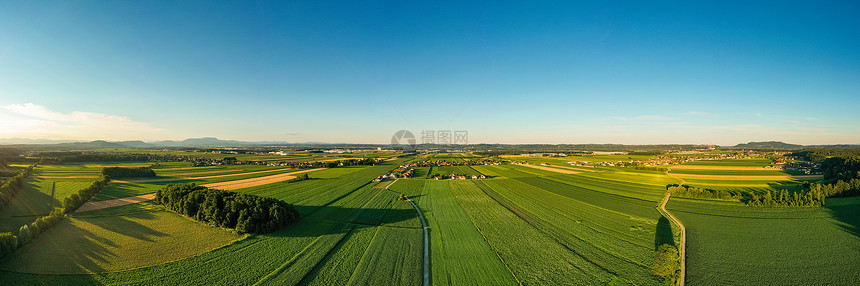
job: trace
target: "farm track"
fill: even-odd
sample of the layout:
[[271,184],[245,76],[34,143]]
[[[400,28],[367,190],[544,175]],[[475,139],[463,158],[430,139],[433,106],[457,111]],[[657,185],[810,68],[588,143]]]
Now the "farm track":
[[[423,286],[430,286],[430,273],[429,266],[430,268],[429,240],[428,227],[424,217],[422,213],[415,203],[410,199],[408,197],[404,196],[408,202],[412,205],[418,214],[421,222],[424,238],[423,242],[424,246],[424,252],[423,275]],[[396,180],[384,188],[387,190],[389,186],[394,184],[398,180]]]
[[102,209],[134,204],[142,202],[149,201],[155,198],[155,193],[148,194],[131,197],[122,198],[102,201],[94,202],[87,202],[85,203],[74,212],[78,213]]
[[[686,230],[683,224],[676,218],[672,215],[665,209],[665,205],[668,203],[671,193],[667,192],[665,197],[662,201],[658,208],[661,213],[669,218],[677,225],[678,225],[681,231],[681,240],[679,249],[680,263],[680,267],[681,273],[679,278],[678,285],[685,286],[686,266]],[[681,184],[683,184],[685,180],[681,179]]]

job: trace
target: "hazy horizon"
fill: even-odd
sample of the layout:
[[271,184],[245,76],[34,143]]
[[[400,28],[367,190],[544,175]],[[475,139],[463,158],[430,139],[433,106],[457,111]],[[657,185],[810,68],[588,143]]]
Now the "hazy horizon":
[[0,137],[66,140],[150,141],[208,137],[246,141],[388,143],[396,130],[460,130],[469,131],[469,143],[543,144],[711,144],[724,146],[755,141],[779,141],[803,145],[860,144],[860,51],[860,19],[854,15],[858,4],[809,5],[801,2],[765,3],[534,3],[516,4],[299,2],[239,5],[210,1],[156,2],[82,2],[46,1],[0,3],[0,94]]

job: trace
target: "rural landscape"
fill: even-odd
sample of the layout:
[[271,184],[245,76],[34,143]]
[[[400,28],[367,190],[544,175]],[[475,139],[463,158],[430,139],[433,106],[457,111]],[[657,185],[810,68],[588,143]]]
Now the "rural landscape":
[[[336,154],[326,147],[289,149],[285,147],[166,149],[105,148],[73,151],[26,150],[24,145],[3,148],[3,168],[0,278],[11,285],[103,284],[332,285],[517,285],[577,284],[649,285],[801,284],[811,280],[826,284],[850,284],[858,280],[860,189],[858,148],[843,147],[777,150],[759,144],[761,149],[678,146],[686,151],[570,151],[565,153],[515,150],[469,150],[425,146],[417,150],[358,148]],[[30,147],[34,149],[65,148],[61,145]],[[656,146],[625,146],[650,149]]]
[[860,2],[526,1],[198,1],[0,0],[0,286],[13,285],[630,285],[860,285],[860,16]]

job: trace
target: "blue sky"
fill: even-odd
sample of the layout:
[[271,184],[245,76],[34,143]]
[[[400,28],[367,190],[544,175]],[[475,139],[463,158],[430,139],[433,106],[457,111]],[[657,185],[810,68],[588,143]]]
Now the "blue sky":
[[639,1],[577,4],[560,1],[521,4],[490,2],[466,4],[455,2],[437,3],[298,1],[275,2],[151,1],[0,1],[0,138],[151,140],[214,136],[222,139],[386,143],[396,130],[468,130],[470,143],[694,143],[730,145],[746,141],[776,140],[804,144],[860,143],[860,21],[858,5],[841,2],[784,2],[779,5],[718,1],[706,3],[688,1],[649,3]]

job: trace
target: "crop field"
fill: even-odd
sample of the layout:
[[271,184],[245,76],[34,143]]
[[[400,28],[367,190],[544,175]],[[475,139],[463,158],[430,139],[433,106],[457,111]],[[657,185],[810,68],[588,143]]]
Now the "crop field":
[[802,172],[794,171],[787,171],[771,169],[772,170],[764,169],[740,170],[725,170],[703,169],[673,169],[669,172],[672,174],[681,175],[685,174],[704,175],[727,176],[779,176],[802,175],[804,174]]
[[721,190],[739,192],[746,192],[762,194],[768,191],[785,190],[793,192],[801,190],[803,181],[809,181],[814,182],[818,180],[800,180],[794,179],[772,180],[715,180],[706,178],[702,179],[698,178],[684,178],[687,185],[717,190]]
[[719,160],[703,160],[688,162],[683,165],[704,166],[711,166],[734,167],[764,167],[770,165],[771,161],[768,159],[723,159]]
[[88,186],[94,181],[96,181],[100,171],[98,168],[80,167],[38,166],[27,181],[24,188],[0,212],[0,232],[15,231],[23,225],[34,221],[38,218],[51,212],[53,208],[62,206],[62,200]]
[[856,266],[860,263],[860,237],[860,200],[856,198],[828,199],[826,208],[811,207],[783,208],[748,207],[737,204],[699,201],[673,198],[667,208],[685,224],[688,233],[687,262],[687,282],[691,285],[730,285],[734,284],[781,285],[797,285],[808,284],[814,280],[815,284],[848,285],[853,284],[860,279]]
[[[400,164],[401,160],[376,166],[358,169],[338,177],[321,178],[292,183],[278,183],[238,190],[279,198],[298,205],[304,217],[299,223],[272,234],[255,235],[214,250],[172,262],[136,269],[92,275],[35,275],[4,270],[0,274],[4,281],[18,284],[36,280],[51,284],[58,281],[65,283],[118,283],[147,284],[157,281],[169,284],[297,284],[325,284],[328,278],[340,277],[349,284],[362,285],[372,283],[414,285],[420,283],[422,229],[411,223],[417,215],[413,209],[404,209],[395,192],[371,188],[370,180]],[[66,247],[80,253],[94,252],[104,247],[93,243],[80,242]],[[109,211],[118,212],[133,205],[89,213],[73,220],[74,225],[90,216],[94,213]],[[124,224],[116,227],[131,230],[142,225],[159,230],[140,221],[135,224]],[[129,214],[118,214],[119,220],[132,220]],[[319,276],[313,273],[337,273],[332,275]],[[164,239],[171,236],[148,233]],[[128,245],[126,237],[120,245]],[[224,230],[214,229],[219,232],[231,234]],[[200,269],[199,265],[206,265],[206,269]],[[198,223],[179,217],[190,223]]]
[[[164,207],[145,204],[137,204],[128,206],[91,212],[84,215],[71,218],[52,229],[45,236],[17,251],[15,256],[5,259],[0,267],[12,271],[32,273],[61,274],[96,273],[127,269],[158,264],[200,254],[228,244],[244,236],[208,226],[165,210]],[[169,249],[169,251],[152,251],[152,249]],[[202,235],[205,239],[199,239]]]
[[[169,184],[178,183],[186,183],[207,184],[255,178],[298,171],[298,169],[291,168],[237,165],[239,166],[230,166],[219,170],[224,171],[228,170],[232,173],[208,173],[217,170],[212,168],[208,168],[197,170],[185,170],[175,171],[183,175],[173,177],[168,174],[149,179],[124,180],[119,182],[113,182],[95,196],[91,201],[99,201],[152,193],[161,188]],[[157,176],[160,173],[156,171]]]
[[419,205],[427,220],[431,231],[431,262],[432,283],[438,285],[517,285],[516,281],[505,265],[487,243],[468,217],[465,211],[452,193],[451,186],[471,188],[476,187],[470,182],[456,181],[452,182],[444,181],[429,181],[424,185],[426,197]]
[[[414,158],[404,158],[373,166],[338,167],[310,172],[310,179],[296,182],[283,181],[239,188],[237,192],[275,198],[294,205],[303,219],[273,234],[244,235],[202,224],[150,204],[144,203],[74,214],[49,233],[0,262],[0,278],[10,283],[89,284],[369,285],[421,285],[423,276],[423,227],[411,203],[397,198],[403,193],[416,203],[428,223],[430,254],[429,277],[433,285],[503,285],[610,284],[659,285],[667,282],[653,273],[655,246],[667,242],[678,244],[673,228],[659,223],[661,215],[655,207],[664,197],[667,184],[679,183],[711,189],[756,192],[784,189],[798,191],[802,182],[818,179],[771,178],[784,172],[760,168],[770,160],[748,159],[721,160],[671,171],[599,166],[569,174],[555,171],[568,164],[561,158],[526,159],[534,164],[553,162],[545,169],[513,164],[494,165],[417,167],[415,178],[375,183],[371,180]],[[687,280],[690,285],[761,284],[799,284],[807,277],[833,284],[846,284],[859,278],[849,271],[859,256],[857,199],[828,199],[826,208],[772,208],[750,207],[737,203],[672,198],[667,208],[687,226]],[[207,184],[280,176],[305,169],[246,165],[194,167],[177,164],[158,166],[155,179],[133,179],[110,184],[92,200],[96,201],[152,193],[168,184],[180,182]],[[43,199],[50,191],[49,183],[57,180],[57,196],[67,196],[94,181],[100,168],[87,164],[40,167],[29,182],[30,195]],[[50,211],[49,205],[35,200],[22,200],[0,214],[0,226],[12,230],[36,217],[20,218],[18,214]],[[485,180],[427,180],[432,174],[487,175]],[[480,159],[455,153],[439,153],[424,158],[433,160]],[[687,177],[683,175],[745,176],[741,180],[725,177]],[[157,245],[168,245],[172,252],[157,251]],[[600,155],[602,160],[621,155]],[[62,259],[48,258],[61,252]],[[212,239],[196,239],[200,234]],[[63,240],[54,237],[76,237]]]

